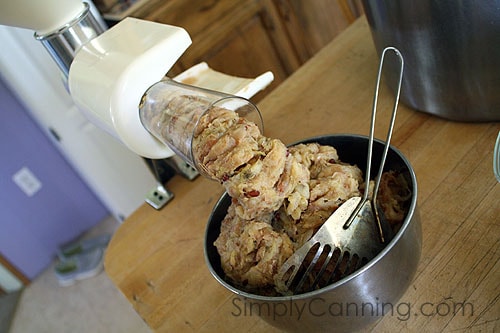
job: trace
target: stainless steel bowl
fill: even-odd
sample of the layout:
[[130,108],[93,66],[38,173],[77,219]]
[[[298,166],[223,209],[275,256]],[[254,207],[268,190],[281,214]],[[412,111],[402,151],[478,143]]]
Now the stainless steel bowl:
[[[347,332],[355,331],[375,322],[385,315],[398,315],[398,301],[410,284],[415,274],[421,253],[421,226],[417,208],[417,184],[415,174],[408,160],[396,149],[391,146],[386,161],[385,169],[398,171],[406,177],[413,195],[408,213],[400,229],[388,245],[371,261],[359,270],[339,281],[324,288],[312,292],[291,296],[280,296],[274,297],[257,295],[242,291],[225,280],[218,252],[213,244],[220,232],[220,226],[231,200],[225,193],[216,204],[208,221],[205,238],[205,259],[211,273],[222,286],[234,293],[232,315],[251,316],[259,316],[272,325],[287,331],[298,332],[312,331]],[[339,134],[312,138],[300,142],[316,142],[335,147],[342,161],[358,165],[362,170],[366,163],[366,155],[368,138],[364,136]],[[377,140],[374,142],[372,167],[375,174],[378,169],[378,162],[383,150],[383,143]]]
[[[500,121],[500,96],[498,92],[500,84],[500,0],[484,1],[465,0],[461,1],[451,0],[410,0],[388,1],[362,0],[364,9],[371,31],[374,43],[379,55],[387,45],[398,47],[406,61],[401,94],[401,101],[415,109],[451,120],[472,122],[487,121]],[[388,62],[383,71],[391,87],[395,87],[399,76],[399,68]]]

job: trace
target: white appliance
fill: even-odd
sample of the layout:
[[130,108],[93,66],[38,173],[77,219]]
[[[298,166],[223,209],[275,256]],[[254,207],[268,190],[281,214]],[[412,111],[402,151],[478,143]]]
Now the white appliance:
[[89,121],[77,107],[64,85],[64,79],[58,67],[44,48],[33,36],[33,31],[16,27],[0,26],[0,39],[4,48],[0,55],[0,72],[4,80],[17,95],[43,130],[51,138],[55,145],[118,221],[123,220],[144,203],[145,196],[156,184],[156,180],[141,157],[127,149],[124,145]]
[[[0,68],[3,77],[29,109],[75,168],[115,216],[120,220],[125,218],[144,202],[145,194],[158,183],[140,156],[154,159],[177,158],[172,150],[149,133],[142,125],[139,118],[138,106],[146,89],[162,78],[192,42],[183,28],[128,18],[106,30],[92,6],[80,0],[46,0],[42,2],[35,0],[12,1],[0,0],[0,24],[19,28],[0,26],[0,37],[4,49],[0,56]],[[209,80],[205,88],[216,89],[227,86],[219,81],[233,81],[246,84],[247,89],[233,88],[225,93],[236,94],[240,91],[252,91],[248,98],[268,85],[273,79],[272,73],[268,72],[255,79],[245,79],[228,76],[214,75],[214,71],[201,71],[209,77],[219,80]],[[52,61],[39,42],[34,39],[32,31],[50,53]]]

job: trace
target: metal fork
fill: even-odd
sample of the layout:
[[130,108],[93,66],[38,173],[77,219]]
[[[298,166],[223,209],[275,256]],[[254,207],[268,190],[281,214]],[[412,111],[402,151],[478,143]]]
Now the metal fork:
[[[362,197],[353,197],[345,202],[332,214],[315,235],[292,255],[283,265],[275,278],[275,284],[278,290],[285,294],[294,294],[301,291],[306,284],[309,290],[313,290],[319,285],[326,285],[336,278],[340,278],[367,262],[368,258],[372,257],[374,252],[379,252],[378,242],[367,242],[368,246],[357,247],[358,242],[351,241],[360,237],[366,237],[366,232],[370,233],[370,237],[377,236],[373,227],[373,217],[371,209],[361,209],[362,213],[367,214],[363,217],[365,223],[356,222],[356,227],[344,229],[344,224],[362,201]],[[299,279],[294,279],[300,271]],[[330,276],[325,278],[327,270]]]
[[[362,198],[358,197],[351,198],[342,204],[327,220],[311,239],[295,252],[283,265],[274,278],[276,287],[280,292],[287,294],[310,290],[325,286],[350,274],[364,265],[378,254],[385,246],[391,235],[389,226],[378,206],[376,200],[383,170],[388,151],[393,130],[401,86],[404,62],[401,54],[396,48],[388,47],[382,52],[374,97],[368,148],[367,165],[365,176],[365,183],[367,187]],[[377,102],[382,70],[386,52],[390,50],[394,51],[400,61],[400,75],[393,109],[386,141],[373,193],[373,200],[368,200],[369,186]]]

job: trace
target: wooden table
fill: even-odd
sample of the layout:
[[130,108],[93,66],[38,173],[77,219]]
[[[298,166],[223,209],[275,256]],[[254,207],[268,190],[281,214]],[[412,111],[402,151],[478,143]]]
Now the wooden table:
[[[463,123],[447,121],[400,105],[392,143],[402,151],[413,165],[418,181],[418,202],[423,228],[423,252],[414,282],[400,300],[405,310],[384,317],[372,330],[378,332],[399,331],[426,332],[449,331],[491,332],[500,330],[500,185],[493,176],[492,165],[494,142],[500,128],[500,123]],[[168,185],[175,194],[176,198],[159,212],[145,204],[120,226],[109,245],[105,260],[106,273],[152,330],[163,332],[201,331],[210,332],[277,331],[258,317],[238,315],[231,293],[218,284],[206,267],[203,252],[204,229],[210,212],[223,190],[219,184],[200,177],[192,182],[176,176]],[[286,143],[321,134],[342,133],[368,134],[369,121],[378,61],[365,18],[361,18],[307,63],[259,104],[264,120],[266,136],[282,139]],[[376,137],[385,138],[385,124],[393,100],[389,91],[382,89],[380,97]]]

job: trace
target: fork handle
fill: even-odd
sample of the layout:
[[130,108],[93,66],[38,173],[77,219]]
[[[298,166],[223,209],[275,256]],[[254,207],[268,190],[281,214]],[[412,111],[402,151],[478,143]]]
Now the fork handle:
[[[373,148],[376,115],[378,102],[378,98],[383,67],[387,51],[393,51],[400,60],[400,68],[398,84],[396,90],[395,99],[389,127],[383,153],[376,180],[373,195],[373,203],[372,207],[377,224],[377,228],[379,233],[381,242],[385,244],[385,238],[376,200],[385,163],[390,144],[391,139],[394,126],[401,88],[404,64],[404,60],[399,50],[394,47],[386,47],[382,53],[379,65],[377,78],[373,102],[369,139],[367,158],[367,162],[365,174],[365,183],[367,187],[369,186]],[[349,218],[346,222],[343,227],[345,229],[349,228],[355,219],[357,215],[368,199],[368,188],[367,188],[360,202]]]

